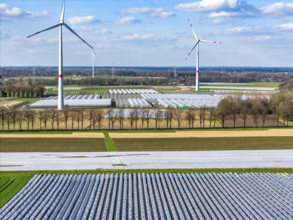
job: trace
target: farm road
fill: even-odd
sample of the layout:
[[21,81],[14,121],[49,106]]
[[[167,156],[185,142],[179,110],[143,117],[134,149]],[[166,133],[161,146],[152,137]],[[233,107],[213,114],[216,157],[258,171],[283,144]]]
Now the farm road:
[[[117,152],[117,156],[120,157],[127,166],[121,167],[124,168],[130,169],[185,168],[269,168],[273,167],[278,168],[293,168],[293,150],[257,150],[251,151],[245,150],[241,151],[188,151],[174,152],[170,151],[166,152]],[[110,157],[117,157],[109,152],[78,152],[74,153],[0,153],[0,171],[25,170],[74,170],[97,169],[116,169],[120,167],[113,166],[113,158]]]

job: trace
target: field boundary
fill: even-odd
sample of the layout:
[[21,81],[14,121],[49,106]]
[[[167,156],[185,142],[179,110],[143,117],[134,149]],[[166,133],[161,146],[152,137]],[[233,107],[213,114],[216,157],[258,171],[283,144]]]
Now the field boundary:
[[175,132],[137,132],[109,132],[111,138],[129,138],[133,139],[138,138],[176,138],[190,138],[194,137],[198,138],[219,137],[276,137],[274,136],[281,137],[293,137],[293,129],[279,128],[281,129],[259,129],[253,130],[251,129],[247,130],[243,129],[235,130],[231,129],[227,130],[190,130],[192,131],[186,130],[175,130]]

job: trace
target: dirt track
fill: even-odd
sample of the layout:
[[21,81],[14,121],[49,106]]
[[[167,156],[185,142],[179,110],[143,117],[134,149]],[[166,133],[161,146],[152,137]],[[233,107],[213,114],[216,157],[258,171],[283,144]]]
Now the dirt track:
[[173,138],[196,137],[231,137],[270,137],[277,136],[279,137],[284,136],[288,137],[293,136],[293,129],[270,129],[266,130],[241,130],[235,131],[231,130],[227,131],[216,131],[211,130],[205,131],[176,131],[175,133],[171,132],[158,133],[153,132],[147,133],[110,133],[111,138]]
[[[222,131],[216,130],[205,130],[187,131],[165,132],[145,132],[137,133],[133,132],[123,133],[124,132],[118,133],[110,133],[111,138],[173,138],[196,137],[241,137],[272,137],[276,136],[281,137],[293,137],[293,129],[268,129],[266,130],[226,130]],[[100,132],[74,132],[71,134],[39,134],[35,133],[25,134],[26,133],[21,134],[17,133],[18,134],[0,134],[0,138],[49,138],[47,137],[54,138],[104,138],[104,135]]]

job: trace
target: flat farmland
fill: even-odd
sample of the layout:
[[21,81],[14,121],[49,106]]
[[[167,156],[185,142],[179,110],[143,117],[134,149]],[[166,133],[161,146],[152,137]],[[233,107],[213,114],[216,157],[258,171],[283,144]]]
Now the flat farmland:
[[[194,137],[190,138],[132,138],[131,140],[126,138],[112,138],[115,144],[118,151],[206,151],[229,150],[259,150],[282,149],[293,149],[293,137],[230,137],[219,137],[197,138]],[[173,133],[173,137],[175,136]]]
[[140,173],[136,174],[104,174],[96,175],[92,174],[76,175],[36,175],[23,187],[19,193],[15,196],[0,209],[0,219],[6,219],[289,219],[293,219],[292,208],[292,175],[287,173],[268,174],[254,173],[190,173],[186,174],[176,173]]
[[161,130],[163,131],[158,130],[148,131],[149,130],[139,131],[134,130],[126,131],[122,131],[110,132],[110,136],[113,138],[151,138],[149,139],[156,138],[181,138],[196,137],[200,138],[215,137],[277,137],[293,137],[293,129],[289,128],[272,129],[260,128],[240,128],[236,129],[225,129],[193,130]]
[[1,137],[1,147],[0,152],[96,152],[107,151],[107,149],[103,138],[60,138],[48,137],[44,138],[38,137],[31,138],[25,137],[15,138]]

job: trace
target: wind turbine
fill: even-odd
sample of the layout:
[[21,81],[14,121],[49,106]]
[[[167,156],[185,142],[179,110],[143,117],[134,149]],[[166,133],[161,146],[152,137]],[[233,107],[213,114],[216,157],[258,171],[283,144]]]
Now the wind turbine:
[[94,63],[95,65],[94,61],[95,63],[95,54],[96,54],[94,50],[92,53],[92,78],[96,77],[95,76],[95,68]]
[[189,19],[188,20],[188,21],[194,36],[196,41],[195,45],[193,47],[186,57],[185,60],[187,60],[187,59],[195,48],[196,48],[196,74],[195,87],[195,91],[198,92],[200,91],[199,84],[199,46],[200,42],[209,43],[218,44],[222,44],[221,42],[205,40],[200,39],[196,34],[192,25]]
[[64,22],[65,6],[65,0],[63,0],[62,8],[61,13],[60,20],[59,24],[57,24],[55,25],[40,31],[28,36],[27,38],[29,38],[33,36],[49,30],[52,29],[59,27],[59,62],[58,81],[58,104],[57,109],[59,110],[63,110],[64,108],[64,100],[63,75],[63,30],[62,32],[63,26],[65,27],[71,32],[75,35],[87,45],[92,49],[94,48],[90,45],[82,38],[69,26]]

